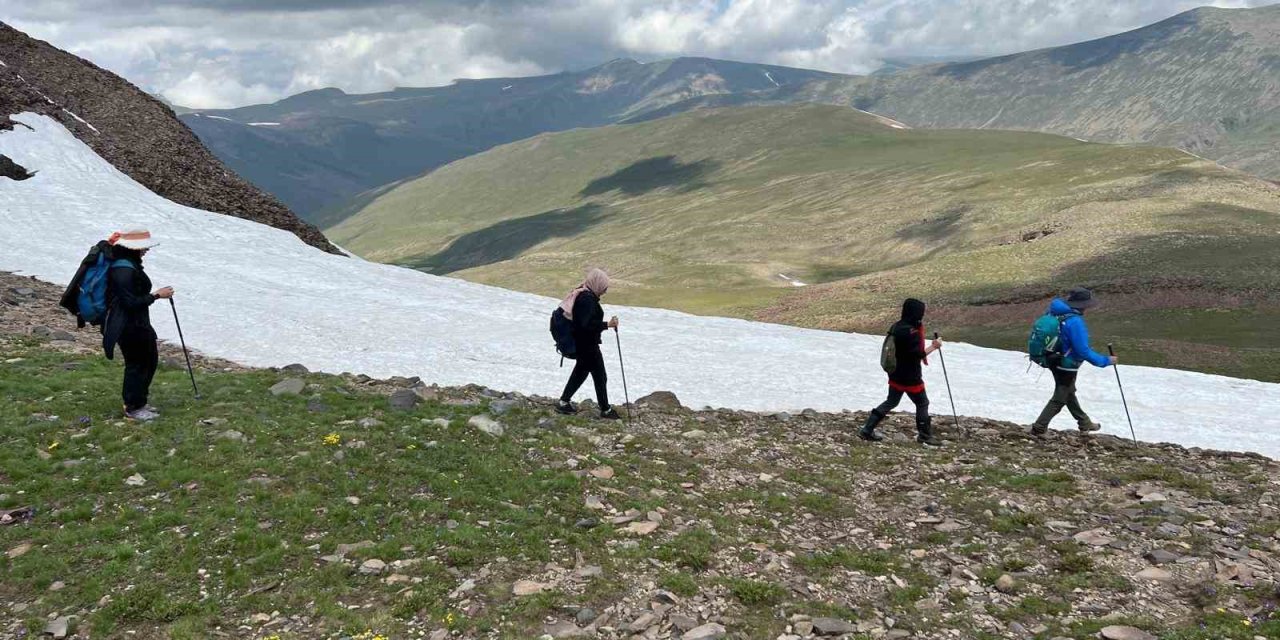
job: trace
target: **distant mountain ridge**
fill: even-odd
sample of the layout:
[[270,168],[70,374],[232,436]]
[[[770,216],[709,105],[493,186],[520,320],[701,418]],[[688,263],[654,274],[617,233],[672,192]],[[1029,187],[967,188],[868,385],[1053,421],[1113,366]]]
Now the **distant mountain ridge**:
[[[164,104],[118,76],[87,61],[28,36],[0,22],[0,130],[14,127],[8,116],[27,111],[54,117],[116,168],[154,192],[180,204],[263,223],[292,232],[307,243],[327,251],[337,251],[315,227],[298,219],[290,210],[273,197],[230,171]],[[104,229],[130,221],[104,215]]]
[[585,71],[524,78],[460,80],[449,86],[429,88],[400,88],[384,93],[354,95],[332,88],[298,94],[275,103],[225,110],[206,110],[181,117],[229,165],[324,227],[343,216],[326,211],[365,191],[417,175],[457,159],[541,133],[611,124],[700,96],[728,94],[751,96],[839,75],[777,66],[731,62],[699,58],[681,58],[645,64],[622,58]]
[[812,101],[845,104],[889,116],[916,127],[1035,130],[1106,142],[1142,143],[1176,147],[1273,180],[1280,178],[1280,4],[1251,9],[1199,8],[1140,29],[1084,43],[974,61],[915,67],[891,75],[816,81],[795,90],[778,90],[772,99],[783,102]]

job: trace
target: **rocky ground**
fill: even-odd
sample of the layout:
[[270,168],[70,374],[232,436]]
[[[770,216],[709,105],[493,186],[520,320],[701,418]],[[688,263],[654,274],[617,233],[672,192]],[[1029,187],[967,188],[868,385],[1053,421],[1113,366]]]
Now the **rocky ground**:
[[[43,573],[20,562],[60,547],[40,517],[26,522],[19,507],[47,489],[37,473],[0,469],[1,514],[13,510],[13,525],[0,527],[0,566],[15,573],[0,590],[0,606],[14,617],[0,633],[62,637],[429,638],[796,639],[811,638],[1023,639],[1102,638],[1116,640],[1280,637],[1277,583],[1280,561],[1280,465],[1259,455],[1194,450],[1063,432],[1036,441],[1021,426],[967,418],[942,430],[948,446],[932,451],[913,444],[908,415],[888,419],[885,444],[867,444],[854,437],[861,413],[799,415],[689,410],[668,393],[638,401],[632,422],[621,424],[555,416],[548,400],[473,388],[439,389],[411,379],[318,376],[298,367],[264,373],[198,357],[199,372],[214,388],[250,377],[257,382],[197,411],[232,415],[188,414],[212,455],[230,446],[246,477],[281,494],[359,477],[361,496],[337,488],[322,531],[268,515],[254,521],[254,535],[270,535],[295,561],[238,584],[215,568],[188,575],[199,584],[200,631],[184,631],[170,618],[131,617],[118,610],[135,584],[88,590],[73,561]],[[94,363],[97,333],[70,331],[70,320],[53,309],[57,288],[9,275],[0,276],[0,337],[11,367],[30,365],[43,349],[77,352]],[[178,476],[166,487],[164,461],[119,470],[108,491],[124,486],[148,510],[188,502],[200,496]],[[32,411],[43,393],[11,385],[23,406],[4,419],[26,421],[23,430],[0,431],[0,447],[26,447],[25,430],[66,428],[91,441],[124,425],[45,427],[59,418]],[[474,465],[511,455],[512,470],[467,489],[483,472],[475,465],[441,488],[426,478],[399,489],[401,476],[474,454]],[[158,581],[219,565],[214,548],[243,534],[212,527],[187,569],[155,570]],[[307,421],[281,445],[289,452],[324,434],[326,445],[280,457],[270,446],[297,413]],[[447,438],[467,443],[445,456],[398,470],[401,460],[453,445]],[[361,514],[359,528],[338,529],[345,513],[373,507],[375,493],[387,510]],[[168,521],[183,536],[201,528],[196,510]],[[39,505],[66,531],[89,523],[58,518],[59,505]],[[76,454],[85,465],[114,449],[105,443]],[[343,398],[373,398],[344,415],[333,415]],[[325,588],[340,593],[341,611],[320,606]],[[258,418],[236,422],[242,406],[252,406]],[[8,482],[30,488],[23,497],[3,490]],[[256,499],[241,493],[236,509],[252,509]],[[236,557],[237,572],[258,558]],[[291,469],[315,464],[295,480]]]

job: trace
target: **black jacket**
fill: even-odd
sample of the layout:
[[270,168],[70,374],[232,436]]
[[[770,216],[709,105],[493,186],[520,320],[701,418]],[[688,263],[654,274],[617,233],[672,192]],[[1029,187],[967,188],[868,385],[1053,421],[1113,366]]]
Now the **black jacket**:
[[107,359],[113,359],[115,346],[124,335],[138,335],[140,331],[155,334],[150,321],[149,308],[157,299],[151,293],[152,282],[143,270],[140,257],[134,256],[116,256],[132,261],[135,268],[121,267],[114,267],[109,270],[107,296],[107,316],[102,328],[103,332],[103,346]]
[[573,306],[572,321],[572,329],[575,342],[579,349],[586,348],[597,348],[602,342],[602,335],[608,328],[598,296],[590,290],[584,290],[577,297]]
[[925,311],[925,303],[915,299],[908,299],[904,303],[901,319],[891,327],[890,332],[894,339],[897,359],[897,365],[890,377],[890,381],[905,387],[913,387],[923,384],[922,373],[922,363],[925,357],[924,346],[924,331],[923,318]]

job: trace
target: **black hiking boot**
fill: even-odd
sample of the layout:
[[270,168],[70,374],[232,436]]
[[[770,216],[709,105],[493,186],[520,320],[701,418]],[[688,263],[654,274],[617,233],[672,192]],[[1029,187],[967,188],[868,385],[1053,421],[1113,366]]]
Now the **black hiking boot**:
[[601,411],[600,416],[601,419],[610,420],[622,420],[621,416],[619,415],[614,407],[610,406]]
[[1078,429],[1081,434],[1087,434],[1101,430],[1101,425],[1095,422],[1089,420],[1079,424]]
[[871,442],[878,442],[884,440],[884,437],[876,432],[875,429],[878,424],[883,418],[883,416],[873,411],[868,417],[866,421],[859,431],[858,436],[863,440]]
[[579,410],[571,402],[563,400],[558,400],[556,406],[556,411],[561,414],[566,415],[575,415]]
[[1048,426],[1037,423],[1034,423],[1031,428],[1030,435],[1039,439],[1043,439],[1047,437],[1048,430]]
[[916,441],[925,446],[938,448],[943,446],[943,442],[935,436],[932,429],[931,418],[927,418],[923,420],[917,420],[917,436]]

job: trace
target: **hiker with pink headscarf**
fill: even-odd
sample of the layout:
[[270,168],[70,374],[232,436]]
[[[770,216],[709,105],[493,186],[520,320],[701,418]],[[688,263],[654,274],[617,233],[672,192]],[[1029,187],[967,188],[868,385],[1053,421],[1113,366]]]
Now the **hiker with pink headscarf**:
[[600,348],[602,332],[619,326],[616,315],[606,323],[600,299],[608,290],[610,283],[609,276],[602,269],[590,269],[583,284],[573,290],[560,305],[566,317],[572,324],[573,337],[576,343],[576,362],[567,384],[557,404],[557,411],[566,415],[578,413],[571,401],[573,396],[581,387],[589,374],[593,380],[601,418],[616,420],[621,418],[608,401],[606,368]]

